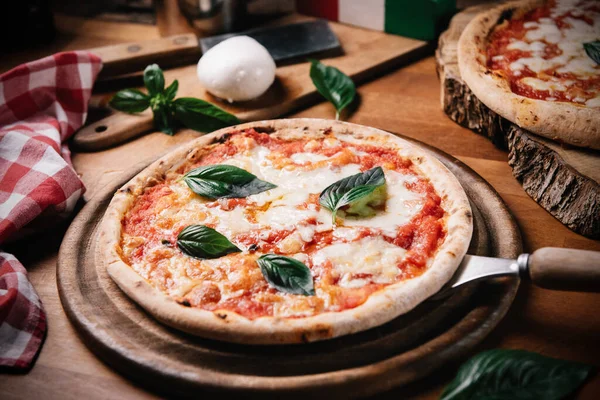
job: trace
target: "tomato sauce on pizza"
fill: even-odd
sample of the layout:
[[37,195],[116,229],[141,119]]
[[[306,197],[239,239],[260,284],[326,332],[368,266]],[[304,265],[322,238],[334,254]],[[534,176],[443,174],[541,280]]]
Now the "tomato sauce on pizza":
[[[361,305],[374,293],[387,286],[419,276],[425,271],[446,237],[445,219],[448,213],[442,208],[442,200],[430,182],[409,159],[403,158],[398,149],[390,145],[368,144],[360,140],[326,135],[321,138],[302,138],[284,139],[249,129],[231,133],[224,140],[205,147],[193,161],[185,162],[162,181],[144,189],[121,221],[122,231],[120,246],[121,258],[151,284],[184,305],[211,311],[230,310],[250,319],[266,316],[300,318],[327,312],[348,310]],[[386,181],[387,202],[370,217],[352,217],[339,210],[335,225],[330,212],[319,204],[319,195],[323,189],[342,178],[374,168],[382,166]],[[215,164],[229,164],[253,173],[259,178],[277,185],[274,189],[242,198],[206,199],[192,192],[181,179],[184,174],[197,167]],[[314,281],[315,296],[308,296],[279,292],[264,279],[256,262],[259,256],[268,253],[284,255],[298,259],[309,268]],[[178,234],[190,224],[202,224],[220,232],[243,251],[214,259],[197,259],[185,255],[176,245]]]
[[487,68],[507,78],[513,93],[530,98],[549,101],[568,102],[592,108],[600,108],[600,66],[586,54],[583,43],[600,40],[600,2],[593,0],[551,0],[544,5],[504,21],[496,27],[489,37],[487,52]]

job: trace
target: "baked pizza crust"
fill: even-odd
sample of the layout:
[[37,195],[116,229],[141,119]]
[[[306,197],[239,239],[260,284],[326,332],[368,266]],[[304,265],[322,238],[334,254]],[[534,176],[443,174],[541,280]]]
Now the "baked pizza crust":
[[[223,129],[192,141],[156,161],[132,179],[115,194],[106,212],[99,234],[97,261],[105,265],[109,274],[122,290],[153,316],[165,324],[189,333],[208,338],[246,344],[277,344],[310,342],[332,338],[361,331],[381,325],[410,310],[435,293],[451,278],[467,250],[472,235],[472,214],[467,196],[457,180],[439,161],[408,142],[389,133],[376,129],[343,122],[313,119],[286,119],[248,123]],[[447,213],[446,238],[438,250],[430,267],[418,277],[390,285],[372,294],[365,303],[355,308],[337,312],[329,312],[302,318],[261,317],[251,320],[229,310],[206,311],[202,309],[183,306],[150,284],[122,260],[120,252],[121,221],[145,187],[163,179],[164,174],[180,165],[196,153],[195,149],[215,142],[230,132],[250,128],[284,137],[297,137],[308,133],[321,138],[328,129],[341,137],[345,135],[374,140],[380,143],[393,142],[402,148],[401,155],[411,160],[430,181],[442,199],[442,206]]]
[[600,110],[565,102],[553,102],[529,98],[516,94],[511,90],[508,82],[504,77],[489,70],[486,65],[486,48],[490,34],[498,23],[503,21],[506,16],[523,14],[544,4],[545,0],[526,0],[507,3],[480,14],[469,23],[459,38],[458,47],[458,63],[461,76],[473,93],[491,110],[519,126],[532,132],[551,139],[577,146],[600,149]]

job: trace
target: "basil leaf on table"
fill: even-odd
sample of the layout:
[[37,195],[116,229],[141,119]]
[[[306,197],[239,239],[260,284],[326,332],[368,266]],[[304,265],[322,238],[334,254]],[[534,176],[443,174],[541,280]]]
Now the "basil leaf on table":
[[164,95],[165,99],[169,102],[173,100],[178,90],[178,80],[174,80],[165,90]]
[[[366,198],[369,200],[368,196],[374,194],[375,191],[386,183],[384,173],[381,167],[376,167],[367,171],[344,178],[327,187],[320,195],[319,199],[320,205],[332,212],[332,219],[335,224],[337,211],[342,207],[355,203],[362,199]],[[377,198],[372,200],[379,202],[382,200],[378,195]],[[368,206],[365,202],[364,206]]]
[[356,94],[356,90],[355,85],[352,79],[335,67],[327,66],[316,60],[311,60],[310,76],[319,93],[334,105],[336,109],[336,120],[339,118],[341,111],[349,105],[353,100]]
[[137,113],[146,110],[150,105],[150,97],[138,90],[134,89],[125,89],[116,93],[109,102],[109,105],[116,110],[128,113]]
[[558,400],[572,392],[585,380],[590,372],[592,367],[582,364],[546,357],[536,353],[518,350],[495,349],[480,353],[469,360],[461,366],[455,379],[449,384],[441,395],[440,400],[468,400],[473,399],[508,400],[531,399]]
[[173,103],[176,118],[184,125],[189,128],[199,131],[208,132],[212,131],[236,124],[240,122],[237,117],[210,103],[199,99],[186,97],[176,99]]
[[178,236],[177,241],[177,246],[181,251],[190,256],[201,259],[211,259],[218,258],[231,253],[242,252],[239,248],[233,244],[224,236],[212,228],[202,225],[190,225],[183,229]]
[[254,175],[240,168],[229,165],[210,165],[197,168],[184,175],[183,180],[193,192],[201,196],[212,199],[225,198],[242,198],[269,190],[277,186],[273,184],[259,179]]
[[148,91],[150,96],[152,96],[163,93],[164,89],[165,82],[163,72],[157,64],[153,64],[146,67],[143,77],[144,79],[144,84]]
[[583,44],[586,53],[595,63],[600,65],[600,41],[597,40],[593,42],[588,42]]
[[281,292],[311,296],[315,295],[313,279],[309,268],[304,264],[296,259],[284,256],[272,254],[267,254],[258,258],[257,262],[261,270],[262,274],[270,285]]

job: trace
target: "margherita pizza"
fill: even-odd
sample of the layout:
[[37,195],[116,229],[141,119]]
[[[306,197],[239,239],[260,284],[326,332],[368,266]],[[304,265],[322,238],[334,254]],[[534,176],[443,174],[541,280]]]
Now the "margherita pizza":
[[326,339],[375,327],[409,311],[437,291],[451,278],[467,249],[473,229],[469,201],[457,180],[438,160],[408,142],[386,132],[352,124],[320,120],[300,119],[258,122],[227,128],[200,138],[156,161],[118,191],[107,209],[100,235],[102,256],[111,277],[132,298],[160,321],[189,333],[221,340],[257,344],[296,343]]
[[469,23],[460,38],[458,48],[459,67],[462,77],[473,92],[485,105],[498,114],[521,127],[543,136],[574,145],[600,149],[600,66],[586,51],[584,46],[597,46],[600,39],[600,2],[593,0],[526,0],[506,4],[479,15]]

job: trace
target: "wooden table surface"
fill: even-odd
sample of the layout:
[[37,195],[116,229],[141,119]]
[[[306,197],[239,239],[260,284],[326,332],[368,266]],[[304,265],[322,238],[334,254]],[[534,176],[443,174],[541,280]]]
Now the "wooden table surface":
[[[513,213],[521,229],[526,252],[547,246],[600,250],[600,242],[587,239],[570,231],[528,197],[511,174],[506,153],[497,149],[486,139],[458,126],[448,119],[440,108],[438,83],[433,57],[428,57],[358,87],[361,104],[349,121],[407,135],[437,147],[453,155],[475,170],[498,191]],[[115,373],[95,357],[82,342],[67,319],[57,294],[56,277],[57,253],[65,227],[37,238],[34,251],[31,242],[14,244],[4,249],[15,254],[29,271],[31,281],[41,297],[48,316],[48,336],[35,365],[29,373],[22,375],[0,375],[0,398],[58,398],[62,399],[151,398],[155,396]],[[597,311],[600,303],[600,294],[568,293],[543,290],[524,282],[509,313],[497,328],[478,349],[499,347],[535,351],[546,355],[600,366],[600,316]],[[86,23],[62,18],[58,22],[68,34],[62,34],[54,44],[45,48],[16,54],[0,61],[0,72],[17,64],[58,51],[87,48],[137,39],[149,39],[188,30],[177,15],[159,12],[158,27],[102,22]],[[102,186],[137,162],[154,157],[198,134],[186,130],[172,137],[159,133],[154,133],[112,149],[96,153],[74,153],[73,162],[87,187],[86,200]],[[431,376],[388,394],[385,398],[435,399],[455,373],[457,365],[449,365]],[[330,104],[322,103],[289,116],[296,117],[330,118],[335,114]],[[596,373],[573,398],[582,399],[597,399],[600,393],[600,377]]]

